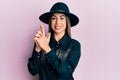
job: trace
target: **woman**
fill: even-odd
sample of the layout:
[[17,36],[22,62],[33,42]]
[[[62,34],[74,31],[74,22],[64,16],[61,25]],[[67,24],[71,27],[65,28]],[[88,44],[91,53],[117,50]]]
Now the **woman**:
[[70,28],[76,25],[79,21],[78,17],[75,15],[69,12],[69,8],[68,7],[65,3],[59,2],[58,2],[54,4],[51,9],[50,12],[47,12],[41,15],[39,18],[41,21],[47,24],[49,24],[49,33],[48,33],[45,35],[44,27],[42,26],[41,26],[39,31],[36,33],[34,38],[35,44],[32,55],[31,59],[30,57],[28,63],[28,68],[29,72],[33,75],[39,74],[39,80],[74,80],[73,75],[73,73],[77,65],[80,58],[81,53],[80,48],[80,43],[76,40],[71,38],[71,35]]

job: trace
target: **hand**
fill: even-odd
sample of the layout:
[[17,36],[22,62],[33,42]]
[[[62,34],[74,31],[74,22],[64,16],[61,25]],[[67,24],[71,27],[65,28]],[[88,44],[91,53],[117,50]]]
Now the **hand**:
[[42,34],[45,34],[45,31],[43,31],[40,25],[40,30],[35,34],[34,41],[36,44],[35,50],[38,52],[42,51],[41,50],[40,45],[39,47],[38,39],[41,37],[39,33],[42,32]]
[[36,46],[35,45],[35,50],[36,52],[40,52],[41,50],[41,49],[37,41],[37,40],[36,36],[34,39]]
[[41,36],[37,33],[34,38],[34,41],[36,45],[35,48],[36,52],[40,52],[41,50],[41,49],[37,41],[37,39]]
[[34,38],[37,46],[45,51],[45,53],[48,53],[51,49],[49,46],[50,37],[50,33],[47,33],[47,35],[45,35],[45,31],[43,27],[44,26],[40,26],[40,29],[35,36],[35,38]]

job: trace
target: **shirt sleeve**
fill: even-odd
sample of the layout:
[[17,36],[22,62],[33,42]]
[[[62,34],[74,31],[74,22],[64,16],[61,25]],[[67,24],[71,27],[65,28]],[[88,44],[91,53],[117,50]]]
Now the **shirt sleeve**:
[[54,49],[51,50],[47,55],[47,60],[49,64],[50,62],[50,64],[56,72],[60,74],[61,75],[68,75],[68,76],[73,74],[74,71],[79,61],[81,54],[81,50],[80,52],[81,49],[80,48],[81,46],[79,42],[75,41],[73,41],[71,45],[68,46],[71,46],[71,51],[70,51],[66,60],[62,60],[57,57]]
[[35,51],[35,45],[33,49],[32,55],[28,60],[28,68],[29,72],[33,75],[35,75],[39,72],[40,68],[41,60],[40,62],[41,58],[41,53],[43,52],[39,52],[39,53]]

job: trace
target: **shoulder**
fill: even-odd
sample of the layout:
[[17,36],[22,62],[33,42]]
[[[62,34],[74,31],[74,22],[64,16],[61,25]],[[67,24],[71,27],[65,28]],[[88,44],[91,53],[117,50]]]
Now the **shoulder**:
[[79,41],[75,39],[71,39],[71,43],[72,43],[76,45],[81,45]]
[[71,39],[70,42],[69,48],[71,48],[71,52],[74,53],[74,56],[79,56],[80,58],[81,54],[81,45],[79,41],[75,39]]
[[81,44],[78,40],[74,39],[71,38],[70,43],[70,45],[78,47],[81,47]]

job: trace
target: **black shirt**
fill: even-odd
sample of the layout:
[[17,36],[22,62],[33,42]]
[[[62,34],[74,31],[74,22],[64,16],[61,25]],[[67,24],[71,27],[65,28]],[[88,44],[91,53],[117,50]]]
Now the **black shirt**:
[[29,72],[33,75],[37,75],[35,74],[39,73],[39,79],[42,80],[74,80],[73,75],[73,73],[77,65],[81,55],[81,47],[79,42],[73,39],[72,39],[66,35],[64,35],[62,39],[57,42],[53,36],[52,34],[49,45],[51,47],[51,51],[49,53],[45,54],[41,51],[42,52],[38,53],[35,51],[35,46],[33,50],[32,56],[33,57],[29,58],[28,64],[28,68]]

